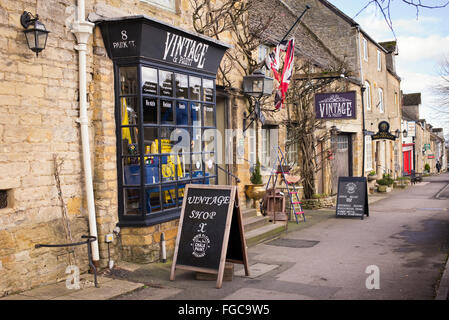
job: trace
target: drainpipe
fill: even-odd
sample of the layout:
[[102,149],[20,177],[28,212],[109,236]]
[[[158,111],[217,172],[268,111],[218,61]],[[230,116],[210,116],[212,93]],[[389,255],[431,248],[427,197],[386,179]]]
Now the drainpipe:
[[365,156],[366,158],[365,151],[366,145],[365,138],[366,133],[365,118],[364,93],[365,89],[366,89],[365,86],[362,63],[361,41],[360,38],[361,33],[359,24],[356,26],[358,42],[357,49],[357,50],[359,58],[360,78],[361,82],[361,90],[362,112],[362,173],[361,177],[365,177]]
[[93,262],[97,265],[99,260],[98,237],[97,232],[95,206],[94,197],[92,172],[90,156],[90,151],[87,110],[86,58],[87,43],[95,25],[85,20],[85,0],[78,0],[78,10],[77,15],[78,20],[74,22],[71,31],[75,34],[77,41],[75,48],[78,52],[79,58],[79,94],[80,116],[79,120],[81,131],[81,136],[83,153],[84,179],[88,209],[89,231],[91,236],[95,236],[98,240],[91,242]]

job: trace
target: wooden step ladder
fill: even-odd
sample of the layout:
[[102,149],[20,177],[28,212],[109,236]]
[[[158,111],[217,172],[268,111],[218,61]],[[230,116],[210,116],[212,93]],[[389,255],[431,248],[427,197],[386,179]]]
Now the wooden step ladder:
[[278,177],[278,175],[281,175],[281,180],[285,185],[288,193],[288,197],[290,202],[290,209],[292,214],[294,214],[297,224],[299,223],[298,216],[302,215],[304,222],[306,221],[305,215],[302,207],[302,203],[299,197],[298,192],[294,184],[287,181],[285,174],[289,174],[290,166],[286,162],[286,158],[280,147],[278,147],[276,160],[271,172],[266,188],[268,190],[270,187],[270,181],[273,185],[273,189],[275,189]]

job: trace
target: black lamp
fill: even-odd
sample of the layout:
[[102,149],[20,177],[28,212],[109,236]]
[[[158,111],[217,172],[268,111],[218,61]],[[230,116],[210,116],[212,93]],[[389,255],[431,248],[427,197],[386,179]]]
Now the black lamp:
[[406,138],[408,135],[408,133],[406,129],[404,129],[404,131],[402,133],[404,138]]
[[273,78],[267,76],[260,70],[256,70],[250,75],[243,77],[243,85],[244,93],[253,97],[260,98],[263,96],[268,96],[272,94],[273,88]]
[[399,129],[398,128],[395,132],[396,139],[397,138],[401,137],[400,136],[400,132],[401,133]]
[[44,48],[45,50],[48,35],[49,31],[47,31],[44,24],[39,21],[38,15],[34,16],[29,12],[24,11],[20,19],[21,25],[25,28],[24,33],[26,37],[28,46],[33,52],[36,52],[36,57]]

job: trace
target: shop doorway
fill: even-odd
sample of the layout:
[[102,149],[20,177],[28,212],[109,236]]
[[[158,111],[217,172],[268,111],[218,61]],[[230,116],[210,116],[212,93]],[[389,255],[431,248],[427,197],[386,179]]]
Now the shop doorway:
[[408,175],[412,174],[411,173],[412,167],[412,159],[411,157],[412,151],[410,150],[408,151],[403,152],[403,157],[404,173]]
[[343,176],[345,177],[352,176],[352,140],[350,134],[339,134],[339,135],[332,137],[332,147],[334,151],[334,155],[332,163],[332,194],[336,194],[338,190],[338,178]]

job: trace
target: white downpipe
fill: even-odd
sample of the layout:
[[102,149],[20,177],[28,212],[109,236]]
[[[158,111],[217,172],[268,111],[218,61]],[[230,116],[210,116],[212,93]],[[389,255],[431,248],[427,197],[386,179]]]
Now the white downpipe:
[[97,237],[97,240],[91,243],[92,251],[92,259],[95,261],[99,261],[98,235],[97,231],[95,205],[93,186],[93,181],[90,154],[90,147],[88,125],[89,123],[87,115],[87,102],[86,59],[87,43],[92,32],[94,25],[95,24],[85,21],[85,4],[84,0],[78,0],[78,20],[74,22],[71,30],[75,35],[77,39],[77,44],[74,48],[78,51],[79,59],[79,94],[80,116],[79,120],[81,131],[81,136],[83,153],[84,179],[88,209],[89,231],[91,236]]

